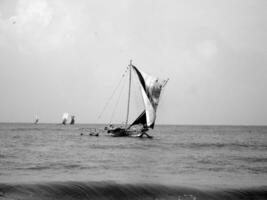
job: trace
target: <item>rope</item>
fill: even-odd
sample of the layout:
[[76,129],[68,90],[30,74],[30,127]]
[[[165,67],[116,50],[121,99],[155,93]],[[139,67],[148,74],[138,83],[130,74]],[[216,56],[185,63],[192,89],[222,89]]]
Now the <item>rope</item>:
[[111,124],[111,122],[114,116],[116,108],[117,108],[118,104],[122,94],[123,89],[124,89],[126,84],[123,84],[123,85],[120,91],[119,96],[116,103],[114,108],[112,112],[111,118],[110,119],[110,123],[108,124]]
[[130,67],[127,67],[124,73],[123,73],[119,82],[113,91],[112,95],[110,96],[108,100],[105,104],[105,105],[102,110],[97,119],[99,119],[103,116],[102,115],[106,109],[108,105],[115,93],[119,87],[129,68]]

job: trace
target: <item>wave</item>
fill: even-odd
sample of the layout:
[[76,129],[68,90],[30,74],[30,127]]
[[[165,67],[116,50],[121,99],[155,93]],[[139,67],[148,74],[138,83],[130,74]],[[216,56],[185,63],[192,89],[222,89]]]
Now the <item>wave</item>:
[[239,143],[176,143],[172,145],[174,145],[182,148],[199,149],[204,149],[208,148],[211,149],[220,148],[237,149],[248,148],[258,150],[265,150],[267,149],[267,145],[265,144],[257,144]]
[[267,164],[267,157],[238,157],[234,159],[244,161],[250,163],[262,162],[266,162]]
[[78,164],[71,164],[62,162],[52,163],[46,162],[48,163],[40,164],[35,164],[23,166],[20,165],[20,166],[13,168],[16,170],[43,170],[60,169],[73,169],[77,168],[79,169],[83,169],[83,166]]
[[0,200],[12,200],[39,199],[41,200],[64,199],[70,200],[99,199],[103,200],[110,199],[118,200],[123,199],[143,199],[147,200],[151,199],[155,199],[159,200],[164,199],[187,200],[225,200],[229,199],[234,200],[258,200],[267,199],[267,186],[265,186],[254,188],[232,189],[217,189],[211,190],[199,189],[184,187],[170,186],[154,184],[126,184],[111,182],[52,182],[48,183],[30,183],[26,184],[10,183],[0,183]]

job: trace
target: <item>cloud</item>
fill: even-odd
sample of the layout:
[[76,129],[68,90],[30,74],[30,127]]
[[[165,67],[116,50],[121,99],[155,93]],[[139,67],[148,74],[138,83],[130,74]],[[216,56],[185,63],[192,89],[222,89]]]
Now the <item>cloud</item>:
[[[0,17],[0,37],[0,41],[9,41],[6,43],[13,43],[15,48],[21,53],[31,54],[37,52],[46,52],[66,48],[66,46],[73,44],[75,41],[79,24],[79,20],[80,16],[77,7],[70,9],[71,5],[66,4],[62,1],[49,2],[45,0],[19,0],[15,7],[15,14],[6,19]],[[6,44],[1,43],[7,48]]]
[[52,17],[52,9],[48,7],[46,0],[30,0],[24,1],[26,0],[21,0],[18,2],[17,9],[17,19],[19,23],[20,26],[29,26],[23,30],[27,30],[27,28],[32,29],[32,24],[37,25],[38,28],[44,28],[48,26],[51,21]]

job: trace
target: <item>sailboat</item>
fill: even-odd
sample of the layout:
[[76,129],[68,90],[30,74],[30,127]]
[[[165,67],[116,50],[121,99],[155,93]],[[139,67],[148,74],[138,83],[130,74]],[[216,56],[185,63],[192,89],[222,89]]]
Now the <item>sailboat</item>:
[[[127,110],[126,119],[124,127],[115,127],[111,126],[106,128],[107,132],[116,137],[127,136],[136,136],[141,137],[145,135],[150,138],[151,136],[147,134],[147,131],[154,128],[156,119],[156,113],[159,102],[161,92],[167,83],[169,79],[164,80],[160,80],[160,79],[153,76],[149,75],[142,71],[132,64],[132,61],[130,61],[129,68],[129,80],[128,93]],[[132,123],[128,124],[129,115],[130,107],[131,85],[132,77],[132,71],[137,75],[139,84],[144,105],[144,109],[139,115]],[[137,129],[135,125],[139,125]]]
[[62,124],[65,125],[66,125],[68,118],[69,114],[68,113],[64,113],[62,117]]
[[75,123],[75,116],[73,115],[72,114],[71,119],[70,125],[74,125]]
[[36,115],[35,118],[34,124],[38,124],[39,120],[39,119]]

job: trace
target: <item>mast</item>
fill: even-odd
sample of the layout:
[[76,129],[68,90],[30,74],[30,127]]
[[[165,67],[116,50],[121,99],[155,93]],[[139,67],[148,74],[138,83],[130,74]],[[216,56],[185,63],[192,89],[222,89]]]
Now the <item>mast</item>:
[[126,118],[125,127],[127,127],[129,114],[130,104],[130,100],[131,86],[131,74],[132,60],[130,60],[129,69],[129,85],[128,96],[127,111]]

